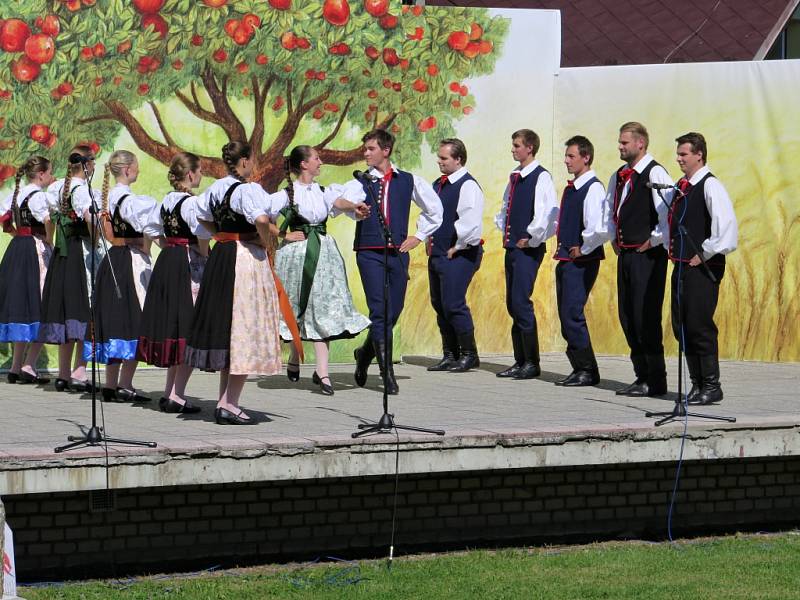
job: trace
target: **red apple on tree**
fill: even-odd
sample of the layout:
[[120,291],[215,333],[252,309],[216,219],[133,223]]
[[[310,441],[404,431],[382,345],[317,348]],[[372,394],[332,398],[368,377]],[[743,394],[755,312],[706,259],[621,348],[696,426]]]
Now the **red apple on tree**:
[[48,63],[53,59],[55,52],[55,44],[52,38],[45,34],[36,34],[31,36],[26,40],[24,48],[26,57],[32,61],[39,64],[44,64]]
[[269,5],[273,8],[279,10],[288,10],[291,6],[291,0],[268,0]]
[[196,34],[191,37],[190,43],[194,46],[201,46],[203,43],[204,39],[201,35]]
[[46,148],[50,149],[51,148],[56,144],[57,140],[57,136],[55,133],[51,133],[47,139],[43,144]]
[[30,127],[29,135],[32,140],[41,144],[45,143],[51,134],[49,127],[47,125],[36,123]]
[[400,62],[400,60],[395,49],[389,48],[384,48],[382,53],[382,57],[384,62],[387,66],[392,67],[397,66]]
[[227,0],[203,0],[203,3],[207,6],[214,8],[218,8],[223,6],[227,4]]
[[54,38],[57,37],[60,32],[60,22],[57,16],[53,15],[48,15],[42,20],[42,24],[40,28],[43,33],[50,36]]
[[427,68],[427,73],[431,76],[435,76],[438,74],[439,70],[438,66],[435,64],[430,64]]
[[[395,28],[398,24],[398,19],[395,15],[387,14],[379,19],[379,23],[380,27],[386,30]],[[416,29],[421,29],[420,27]]]
[[380,55],[380,52],[373,46],[369,46],[365,48],[365,55],[372,60],[376,60]]
[[255,59],[256,63],[259,65],[265,65],[268,63],[269,59],[266,55],[262,54],[258,54]]
[[226,61],[228,56],[227,52],[224,49],[220,48],[213,53],[212,57],[216,62],[221,63]]
[[11,68],[12,74],[19,82],[28,83],[36,79],[42,70],[39,64],[32,61],[25,56],[24,56],[11,63]]
[[169,31],[169,27],[166,21],[159,14],[147,14],[142,17],[141,25],[143,30],[145,30],[149,27],[151,27],[158,33],[160,38],[164,39]]
[[348,22],[350,14],[350,9],[347,0],[325,0],[323,7],[323,18],[331,24],[335,26],[343,26]]
[[0,31],[0,47],[7,52],[20,52],[24,50],[25,43],[31,35],[31,29],[25,22],[19,19],[9,19],[4,22]]
[[292,32],[286,32],[281,35],[280,40],[282,47],[290,51],[294,50],[297,46],[297,39],[296,35]]
[[376,18],[381,17],[387,13],[389,6],[389,0],[364,0],[364,7],[367,13]]
[[461,31],[457,31],[450,34],[447,41],[449,47],[453,50],[458,51],[462,51],[466,48],[469,43],[469,36],[465,32]]
[[153,14],[159,12],[164,5],[165,0],[133,0],[133,4],[136,11],[142,14]]

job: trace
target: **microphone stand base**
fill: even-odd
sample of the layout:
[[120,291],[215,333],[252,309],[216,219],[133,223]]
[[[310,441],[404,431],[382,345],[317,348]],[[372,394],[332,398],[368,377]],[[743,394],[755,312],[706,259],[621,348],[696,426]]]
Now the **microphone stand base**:
[[677,400],[672,411],[666,412],[646,412],[645,416],[649,418],[654,417],[663,417],[655,422],[653,426],[660,426],[668,423],[674,420],[681,419],[687,417],[701,418],[733,423],[736,423],[736,418],[732,417],[706,414],[691,412],[687,411],[685,404]]
[[84,436],[68,436],[69,444],[55,448],[53,452],[58,453],[81,447],[94,447],[108,443],[141,446],[153,448],[158,447],[155,442],[128,440],[108,437],[103,434],[101,428],[93,425]]
[[359,431],[351,434],[352,438],[356,438],[370,434],[385,434],[390,433],[394,429],[399,430],[420,432],[425,433],[429,433],[435,435],[444,435],[446,431],[438,429],[432,429],[413,426],[400,425],[394,422],[394,415],[384,412],[379,421],[371,424],[358,424]]

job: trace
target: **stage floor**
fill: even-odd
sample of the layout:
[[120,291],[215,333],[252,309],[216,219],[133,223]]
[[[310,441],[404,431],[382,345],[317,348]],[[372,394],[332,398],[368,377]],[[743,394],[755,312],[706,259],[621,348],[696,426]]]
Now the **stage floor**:
[[[614,390],[630,382],[632,370],[626,357],[599,356],[602,380],[596,388],[560,388],[552,383],[570,369],[563,354],[548,354],[542,357],[542,378],[528,381],[499,380],[494,374],[509,364],[510,357],[484,357],[481,369],[463,374],[425,372],[432,358],[407,356],[395,369],[401,392],[390,398],[390,409],[399,424],[443,428],[445,437],[401,433],[400,442],[410,453],[400,470],[414,472],[667,460],[675,460],[683,421],[656,429],[645,411],[672,409],[674,396],[638,399],[616,396]],[[102,404],[107,432],[115,437],[154,441],[159,445],[154,449],[126,446],[109,447],[109,464],[118,468],[112,487],[234,481],[353,476],[393,472],[394,434],[355,440],[350,438],[357,425],[377,418],[382,414],[379,375],[374,365],[365,389],[354,386],[351,365],[333,365],[331,370],[336,393],[332,398],[321,395],[310,379],[314,367],[303,367],[301,382],[293,384],[284,375],[248,380],[240,403],[260,422],[251,426],[218,426],[212,421],[218,378],[215,374],[195,373],[189,383],[188,393],[204,410],[198,415],[168,415],[157,411],[164,371],[144,370],[136,375],[135,383],[155,400],[147,404]],[[90,424],[91,406],[88,395],[57,393],[52,388],[1,384],[3,410],[0,414],[0,495],[92,489],[105,486],[105,454],[101,447],[56,454],[52,450]],[[799,364],[722,361],[721,370],[725,399],[721,404],[692,410],[736,417],[735,425],[690,418],[689,429],[695,440],[706,440],[687,449],[687,460],[800,453]],[[669,360],[670,389],[676,389],[676,360]],[[363,453],[384,454],[383,460],[359,461]],[[200,459],[195,465],[174,459]],[[231,459],[239,459],[237,468],[230,469]],[[305,458],[277,463],[277,458]]]

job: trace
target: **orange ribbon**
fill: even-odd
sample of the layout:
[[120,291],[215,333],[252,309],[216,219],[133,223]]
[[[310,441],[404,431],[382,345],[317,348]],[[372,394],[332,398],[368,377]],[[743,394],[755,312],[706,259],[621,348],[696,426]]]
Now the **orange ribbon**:
[[292,335],[292,343],[297,351],[301,362],[304,362],[304,353],[298,325],[294,314],[292,308],[290,300],[280,280],[274,270],[271,259],[268,261],[271,268],[278,296],[281,313],[286,324]]

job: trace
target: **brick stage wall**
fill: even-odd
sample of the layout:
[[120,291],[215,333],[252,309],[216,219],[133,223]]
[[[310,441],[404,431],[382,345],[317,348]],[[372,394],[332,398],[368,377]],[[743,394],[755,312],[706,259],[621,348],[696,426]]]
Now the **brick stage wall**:
[[[307,560],[322,556],[349,558],[387,555],[394,477],[359,478],[116,490],[110,499],[105,491],[4,497],[8,521],[14,530],[18,576],[21,581],[111,576],[292,560]],[[662,539],[666,533],[666,518],[676,465],[655,464],[453,473],[401,476],[399,486],[396,555],[419,550],[571,542],[621,538]],[[673,531],[678,535],[797,527],[800,523],[800,456],[766,459],[685,463],[673,519]],[[102,506],[113,499],[114,509]]]

